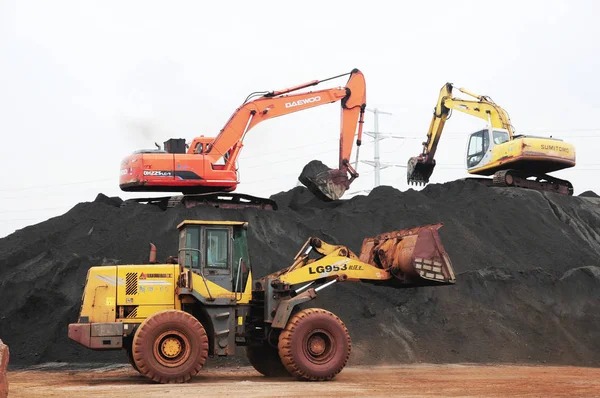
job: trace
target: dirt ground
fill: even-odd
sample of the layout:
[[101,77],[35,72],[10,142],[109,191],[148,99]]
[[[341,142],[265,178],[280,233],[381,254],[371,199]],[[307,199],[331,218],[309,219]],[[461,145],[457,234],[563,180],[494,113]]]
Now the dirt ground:
[[331,396],[358,397],[506,397],[510,396],[529,397],[600,397],[600,368],[534,366],[422,365],[363,367],[347,367],[333,381],[316,383],[282,379],[264,378],[250,367],[206,369],[189,383],[181,385],[160,385],[149,382],[128,366],[120,365],[100,367],[94,369],[70,368],[68,364],[61,367],[41,367],[9,372],[10,397],[99,397],[121,395],[151,397],[180,396],[194,396],[227,397],[232,396],[255,397]]

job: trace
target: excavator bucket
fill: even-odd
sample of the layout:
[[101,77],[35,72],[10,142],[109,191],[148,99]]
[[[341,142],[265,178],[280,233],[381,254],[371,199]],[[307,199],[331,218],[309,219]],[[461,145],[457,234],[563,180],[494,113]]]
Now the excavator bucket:
[[373,266],[387,270],[395,277],[382,283],[397,288],[455,284],[455,274],[450,260],[441,242],[438,231],[443,224],[439,223],[381,234],[374,238],[366,238],[363,242],[360,255],[360,260]]
[[422,156],[416,157],[411,157],[408,162],[407,169],[407,184],[414,184],[423,185],[427,184],[435,166],[435,160],[430,161],[426,161]]
[[346,171],[337,169],[331,169],[318,160],[314,160],[305,165],[298,179],[310,192],[323,201],[331,201],[340,199],[350,186],[350,181]]

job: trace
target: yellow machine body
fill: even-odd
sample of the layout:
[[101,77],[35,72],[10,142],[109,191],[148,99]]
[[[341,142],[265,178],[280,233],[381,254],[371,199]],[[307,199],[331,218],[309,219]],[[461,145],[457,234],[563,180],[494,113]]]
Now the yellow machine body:
[[[163,382],[183,381],[199,369],[190,370],[186,359],[201,352],[203,357],[195,359],[203,363],[205,357],[235,355],[237,346],[246,346],[253,365],[268,373],[267,369],[256,363],[272,357],[278,338],[298,310],[298,306],[315,298],[318,292],[336,282],[361,282],[399,288],[455,284],[454,271],[437,232],[441,223],[394,231],[364,239],[360,255],[356,255],[346,246],[329,244],[318,238],[309,238],[295,257],[292,265],[262,278],[253,280],[247,248],[247,222],[190,221],[178,225],[179,250],[175,262],[172,256],[167,264],[96,266],[90,268],[83,293],[80,315],[77,322],[69,325],[69,338],[92,350],[124,349],[131,364],[142,373],[153,380]],[[321,355],[317,348],[326,342],[318,335],[313,343],[316,356]],[[150,263],[155,261],[155,247],[151,244]]]
[[[490,176],[499,171],[509,169],[525,171],[538,174],[543,174],[575,166],[576,160],[575,145],[558,140],[541,137],[520,137],[498,144],[491,144],[489,150],[489,156],[482,155],[483,161],[472,165],[468,154],[467,159],[467,171],[471,174]],[[493,129],[492,134],[499,132],[499,130]],[[471,140],[477,139],[472,135]]]
[[171,264],[157,264],[138,265],[98,266],[90,268],[85,286],[80,317],[86,317],[97,322],[113,322],[118,321],[134,323],[144,319],[156,312],[168,309],[177,309],[181,307],[175,298],[176,288],[176,281],[179,276],[180,270],[179,265]]
[[446,122],[454,109],[487,121],[487,127],[471,134],[467,143],[466,158],[466,166],[468,174],[488,176],[493,175],[493,180],[473,178],[489,185],[521,187],[572,195],[574,186],[569,182],[546,174],[571,167],[576,165],[576,151],[573,145],[556,138],[515,134],[508,113],[487,96],[478,95],[461,88],[457,90],[475,99],[464,99],[453,97],[453,85],[447,82],[441,89],[421,154],[410,158],[407,165],[407,183],[423,185],[427,183],[436,165],[435,156]]

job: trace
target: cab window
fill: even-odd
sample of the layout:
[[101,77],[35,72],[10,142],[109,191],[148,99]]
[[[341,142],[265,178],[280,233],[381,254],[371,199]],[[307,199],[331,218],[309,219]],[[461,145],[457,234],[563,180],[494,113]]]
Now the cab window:
[[250,272],[250,264],[247,245],[247,239],[246,230],[241,227],[233,229],[234,236],[233,245],[233,260],[232,267],[233,265],[234,291],[239,293],[244,291]]
[[497,130],[493,131],[493,136],[494,144],[498,145],[503,143],[509,141],[509,136],[507,132],[503,131],[495,131]]
[[470,168],[476,166],[480,162],[489,146],[489,141],[488,134],[487,130],[482,130],[471,135],[469,142],[467,154],[467,167]]
[[182,242],[180,242],[180,246],[183,250],[178,255],[183,258],[183,266],[192,268],[193,269],[199,269],[201,266],[201,239],[200,228],[188,226],[182,233],[181,240],[186,239]]
[[220,229],[206,228],[206,267],[209,268],[228,269],[229,240],[229,233],[228,229]]

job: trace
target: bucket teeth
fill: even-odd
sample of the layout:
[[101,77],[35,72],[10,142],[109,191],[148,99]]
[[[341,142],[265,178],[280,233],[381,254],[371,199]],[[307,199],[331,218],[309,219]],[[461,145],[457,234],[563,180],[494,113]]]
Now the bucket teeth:
[[435,161],[426,161],[422,156],[410,158],[407,165],[407,180],[415,185],[422,186],[427,184],[435,166]]

